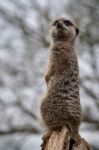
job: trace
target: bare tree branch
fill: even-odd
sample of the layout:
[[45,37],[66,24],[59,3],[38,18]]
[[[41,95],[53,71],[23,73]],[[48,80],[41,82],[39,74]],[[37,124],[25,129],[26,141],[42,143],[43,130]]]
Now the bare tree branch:
[[0,136],[8,135],[18,133],[27,133],[31,134],[36,133],[37,134],[41,132],[37,129],[38,128],[32,127],[26,126],[28,127],[11,127],[10,129],[2,131],[4,130],[1,130],[0,132]]
[[99,100],[97,96],[94,92],[94,91],[91,90],[84,85],[84,81],[82,80],[80,80],[80,84],[83,89],[84,89],[85,93],[95,100],[96,106],[98,106],[99,108],[99,101],[98,103]]
[[21,109],[19,110],[21,110],[28,115],[37,121],[38,120],[37,116],[33,113],[32,112],[32,111],[28,109],[24,106],[23,105],[20,101],[18,101],[13,105],[19,106],[17,107]]

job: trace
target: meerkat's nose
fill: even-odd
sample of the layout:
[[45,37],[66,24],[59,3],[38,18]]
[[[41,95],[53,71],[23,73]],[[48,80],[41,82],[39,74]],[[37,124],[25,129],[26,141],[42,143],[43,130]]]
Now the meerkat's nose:
[[57,28],[62,28],[62,22],[59,21],[57,24]]

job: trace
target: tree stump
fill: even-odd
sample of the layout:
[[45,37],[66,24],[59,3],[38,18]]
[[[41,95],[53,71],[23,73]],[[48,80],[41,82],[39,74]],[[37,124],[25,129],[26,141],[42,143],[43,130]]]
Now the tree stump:
[[[44,150],[69,150],[70,141],[70,137],[69,130],[66,128],[62,128],[62,130],[60,131],[53,131],[51,135],[46,143]],[[78,145],[75,145],[74,143],[72,150],[93,150],[91,146],[83,139],[82,138]]]

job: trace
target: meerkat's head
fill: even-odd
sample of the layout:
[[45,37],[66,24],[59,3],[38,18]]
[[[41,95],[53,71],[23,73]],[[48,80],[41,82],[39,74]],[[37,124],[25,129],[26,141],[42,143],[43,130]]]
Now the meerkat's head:
[[51,34],[54,41],[64,40],[69,41],[71,42],[75,40],[77,35],[78,35],[79,31],[79,30],[75,23],[74,23],[70,20],[64,18],[60,18],[60,19],[54,21],[51,27]]

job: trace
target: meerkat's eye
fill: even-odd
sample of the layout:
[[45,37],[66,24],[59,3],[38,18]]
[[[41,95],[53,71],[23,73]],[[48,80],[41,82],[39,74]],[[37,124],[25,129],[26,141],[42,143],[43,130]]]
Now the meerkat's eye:
[[56,20],[53,24],[55,26],[58,22],[60,20]]
[[67,26],[73,26],[72,22],[68,20],[64,20],[64,24]]

